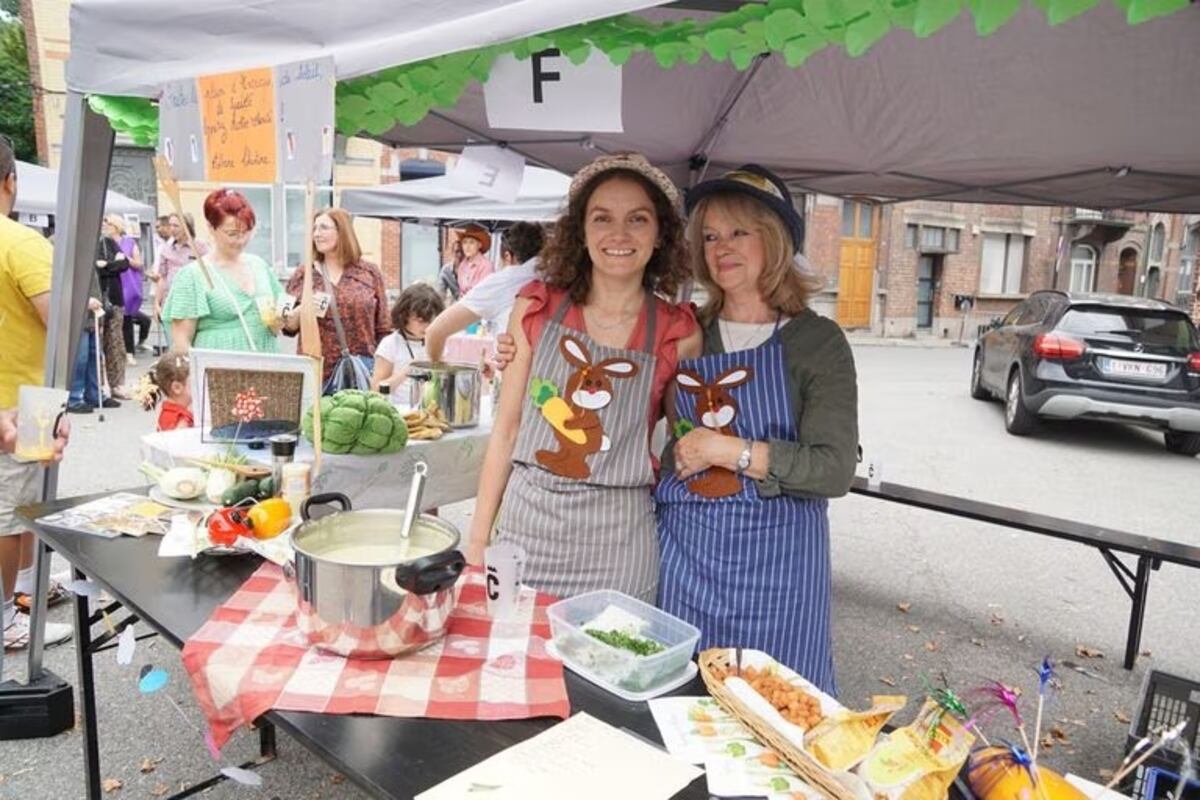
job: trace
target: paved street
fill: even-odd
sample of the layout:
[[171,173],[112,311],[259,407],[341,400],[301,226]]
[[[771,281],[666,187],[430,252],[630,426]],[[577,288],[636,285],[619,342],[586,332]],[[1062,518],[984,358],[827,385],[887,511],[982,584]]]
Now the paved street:
[[[1152,579],[1143,650],[1148,651],[1131,674],[1120,668],[1129,602],[1097,552],[1089,548],[855,497],[833,503],[836,656],[842,700],[855,707],[873,693],[903,692],[914,698],[901,722],[914,714],[924,682],[944,675],[960,693],[993,677],[1035,690],[1034,666],[1046,655],[1081,663],[1095,678],[1065,669],[1046,716],[1067,739],[1044,753],[1047,764],[1093,778],[1118,762],[1143,675],[1151,667],[1199,678],[1200,632],[1191,621],[1200,587],[1200,574],[1167,564]],[[1004,433],[1000,404],[972,401],[967,394],[970,353],[966,349],[857,346],[862,442],[868,458],[883,460],[884,479],[1199,545],[1192,503],[1200,464],[1165,452],[1159,436],[1124,428],[1087,424],[1053,426],[1023,440]],[[120,668],[111,652],[97,658],[103,776],[124,782],[112,797],[151,797],[156,790],[201,780],[215,769],[200,738],[201,723],[175,650],[162,642],[142,645],[134,664],[151,662],[169,669],[171,684],[148,698],[137,694],[135,667]],[[62,472],[62,496],[138,484],[139,436],[153,427],[153,416],[126,405],[100,423],[93,417],[77,417],[70,457]],[[0,798],[74,798],[82,795],[80,735],[72,732],[44,741],[0,742]],[[260,770],[265,785],[258,790],[226,784],[204,796],[218,798],[363,797],[335,778],[331,769],[280,734],[280,760]],[[48,666],[74,681],[74,649],[68,644],[48,651]],[[243,733],[230,747],[222,764],[234,764],[252,754],[256,742]],[[993,737],[1016,738],[999,717],[987,729]],[[461,503],[447,515],[460,523],[470,509]],[[1080,658],[1077,645],[1104,653],[1102,658]],[[52,611],[52,619],[69,622],[68,606]],[[6,659],[6,676],[17,674],[18,659]]]

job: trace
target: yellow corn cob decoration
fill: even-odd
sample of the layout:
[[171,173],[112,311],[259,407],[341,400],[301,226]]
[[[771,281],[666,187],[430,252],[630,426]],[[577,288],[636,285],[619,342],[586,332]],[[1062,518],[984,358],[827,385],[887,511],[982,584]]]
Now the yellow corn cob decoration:
[[545,401],[541,407],[542,415],[557,431],[571,441],[577,444],[583,444],[586,440],[586,434],[580,430],[566,429],[565,424],[573,415],[571,408],[563,398],[556,396]]

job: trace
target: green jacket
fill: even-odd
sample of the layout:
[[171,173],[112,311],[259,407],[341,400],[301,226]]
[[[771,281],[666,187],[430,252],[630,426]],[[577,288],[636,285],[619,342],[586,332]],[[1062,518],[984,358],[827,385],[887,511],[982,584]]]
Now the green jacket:
[[[857,407],[857,377],[852,351],[843,332],[835,322],[807,309],[781,328],[788,388],[795,410],[799,441],[769,440],[769,462],[767,478],[757,482],[759,494],[765,498],[783,494],[806,497],[837,497],[847,494],[856,469],[858,438]],[[713,319],[704,329],[704,355],[724,353],[717,320]],[[663,472],[674,469],[673,440],[668,442],[662,461]]]

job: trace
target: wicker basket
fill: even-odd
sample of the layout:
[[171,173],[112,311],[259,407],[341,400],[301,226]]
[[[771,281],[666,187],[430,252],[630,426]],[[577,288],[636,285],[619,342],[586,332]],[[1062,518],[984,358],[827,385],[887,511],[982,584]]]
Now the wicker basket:
[[731,691],[724,686],[723,679],[717,675],[735,669],[729,648],[712,648],[702,652],[698,659],[700,674],[712,697],[729,713],[735,717],[757,737],[760,742],[776,751],[786,764],[795,771],[799,777],[825,796],[834,800],[856,800],[855,794],[842,785],[832,773],[805,751],[795,746],[774,726],[751,709]]
[[[259,440],[275,433],[299,431],[301,422],[304,374],[299,372],[249,370],[245,369],[211,368],[205,371],[203,383],[205,395],[200,402],[201,415],[210,414],[210,419],[200,418],[201,432],[210,431],[214,440],[247,442]],[[239,425],[233,411],[238,394],[253,388],[263,399],[263,419]],[[237,432],[236,436],[223,434],[230,429]]]

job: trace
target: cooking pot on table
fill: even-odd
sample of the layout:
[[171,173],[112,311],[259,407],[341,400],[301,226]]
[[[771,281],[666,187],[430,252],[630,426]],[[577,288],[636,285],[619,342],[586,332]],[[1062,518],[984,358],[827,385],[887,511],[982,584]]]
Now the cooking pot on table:
[[[295,584],[298,606],[297,625],[315,647],[351,658],[390,658],[428,646],[442,637],[455,602],[454,586],[466,563],[459,548],[459,530],[439,518],[422,514],[415,522],[409,539],[413,558],[403,558],[394,550],[400,542],[405,511],[382,509],[352,510],[349,498],[339,492],[315,495],[304,502],[301,513],[303,521],[291,535],[296,559],[284,569]],[[392,550],[377,562],[369,558],[375,548]],[[330,504],[340,505],[340,512],[329,508]],[[346,547],[358,549],[350,555]]]
[[445,421],[453,428],[473,427],[479,424],[482,376],[480,368],[469,365],[422,361],[409,362],[409,377],[412,395],[410,399],[411,405],[424,411],[440,411]]

